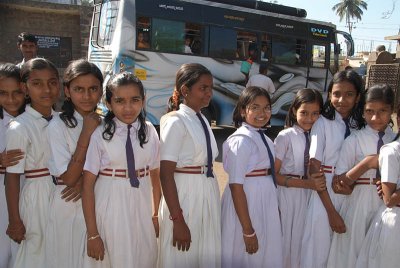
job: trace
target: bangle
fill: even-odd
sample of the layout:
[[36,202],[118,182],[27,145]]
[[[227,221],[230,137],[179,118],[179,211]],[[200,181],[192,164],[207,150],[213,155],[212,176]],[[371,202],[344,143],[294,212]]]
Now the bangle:
[[247,238],[250,238],[255,236],[256,234],[255,230],[253,233],[248,235],[243,233],[243,236]]
[[181,208],[178,214],[173,216],[171,215],[170,214],[169,218],[171,221],[175,221],[180,219],[183,218],[183,212]]
[[98,233],[97,235],[89,237],[88,239],[87,237],[87,241],[95,240],[96,239],[100,237],[100,236]]
[[291,178],[292,177],[286,176],[285,179],[284,185],[287,189],[288,187],[289,189],[288,182]]

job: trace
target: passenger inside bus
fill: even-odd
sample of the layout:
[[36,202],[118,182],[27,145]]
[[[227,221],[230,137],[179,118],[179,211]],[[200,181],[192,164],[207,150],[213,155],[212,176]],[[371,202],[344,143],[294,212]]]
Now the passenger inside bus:
[[263,61],[267,62],[268,60],[267,46],[268,45],[263,43],[261,49],[261,61]]
[[189,54],[193,54],[192,50],[191,49],[192,40],[191,36],[187,35],[186,34],[185,38],[184,53]]
[[137,41],[137,48],[144,49],[149,49],[150,47],[150,46],[147,40],[148,38],[147,34],[145,37],[145,33],[141,32],[138,32]]

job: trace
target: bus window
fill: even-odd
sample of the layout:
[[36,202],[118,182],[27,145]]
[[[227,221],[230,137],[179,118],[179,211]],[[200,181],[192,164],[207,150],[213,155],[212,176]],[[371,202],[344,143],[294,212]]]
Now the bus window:
[[137,21],[137,37],[136,42],[137,40],[136,48],[141,49],[149,49],[150,47],[150,18],[146,17],[139,17]]
[[263,33],[261,39],[261,47],[260,60],[263,61],[268,62],[271,57],[271,40],[269,36],[265,33]]
[[313,67],[324,68],[326,67],[325,61],[326,63],[326,47],[322,45],[313,45],[312,48],[312,62],[311,66]]
[[184,45],[185,27],[185,23],[183,22],[173,21],[153,18],[152,23],[152,32],[151,39],[152,41],[151,48],[156,51],[178,53],[183,53],[184,49]]
[[119,6],[120,1],[110,0],[106,0],[100,5],[96,5],[94,15],[92,29],[92,37],[91,44],[96,47],[103,47],[111,44],[111,43],[116,25],[116,23]]
[[306,42],[303,40],[288,37],[278,36],[272,36],[272,62],[280,64],[301,65],[306,65]]
[[202,49],[202,36],[201,34],[202,30],[200,25],[192,23],[186,23],[185,30],[185,49],[184,53],[192,54],[201,55],[203,54]]
[[246,60],[250,58],[254,60],[256,55],[257,55],[257,38],[255,33],[245,32],[241,31],[237,31],[237,55],[240,60]]
[[237,35],[236,30],[219,27],[210,26],[209,56],[211,57],[227,59],[236,59],[237,43]]

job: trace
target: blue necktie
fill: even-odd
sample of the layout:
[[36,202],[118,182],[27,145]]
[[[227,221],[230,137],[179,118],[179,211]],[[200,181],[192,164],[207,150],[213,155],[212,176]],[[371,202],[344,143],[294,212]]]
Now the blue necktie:
[[[380,150],[383,145],[384,144],[383,139],[382,139],[385,134],[385,132],[381,131],[379,133],[378,131],[379,140],[378,138],[377,149],[377,153],[379,156]],[[380,178],[380,174],[379,167],[376,172],[376,178]]]
[[271,173],[275,187],[277,187],[276,180],[275,172],[274,161],[274,157],[270,149],[264,134],[263,130],[259,129],[261,130],[258,130],[259,134],[260,134],[261,138],[267,149],[270,162],[270,165]]
[[303,179],[308,179],[308,175],[307,173],[308,169],[308,165],[310,156],[309,154],[310,146],[310,141],[309,132],[307,131],[308,132],[304,132],[306,142],[305,142],[304,159],[304,174]]
[[43,118],[48,122],[50,122],[52,120],[53,116],[54,115],[51,115],[47,117],[43,116],[41,117]]
[[126,155],[128,170],[128,175],[130,179],[130,183],[132,187],[138,188],[139,186],[139,181],[136,174],[135,165],[135,161],[134,156],[133,149],[130,136],[130,128],[133,126],[131,125],[127,125],[128,129],[126,145]]
[[211,177],[214,178],[212,166],[212,151],[211,146],[210,135],[206,124],[200,113],[196,113],[196,114],[200,121],[204,131],[206,139],[207,147],[207,177]]
[[349,123],[349,119],[347,118],[348,119],[343,119],[344,122],[346,127],[344,138],[347,138],[350,134],[351,133],[350,130]]

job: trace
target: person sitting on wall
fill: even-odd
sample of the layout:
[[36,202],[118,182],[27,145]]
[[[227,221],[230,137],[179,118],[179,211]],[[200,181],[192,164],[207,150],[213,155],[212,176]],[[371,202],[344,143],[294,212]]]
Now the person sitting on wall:
[[261,62],[259,68],[259,73],[251,76],[246,85],[246,88],[251,87],[260,87],[266,89],[270,95],[272,98],[272,96],[276,89],[271,79],[267,76],[268,70],[268,66],[266,62]]
[[26,32],[22,32],[18,37],[17,46],[20,51],[21,51],[23,58],[21,62],[16,65],[20,68],[21,68],[24,63],[29,60],[37,57],[38,46],[36,37],[32,34]]
[[376,49],[377,55],[376,64],[388,64],[393,63],[394,60],[391,54],[387,50],[386,52],[386,47],[383,45],[378,45]]

